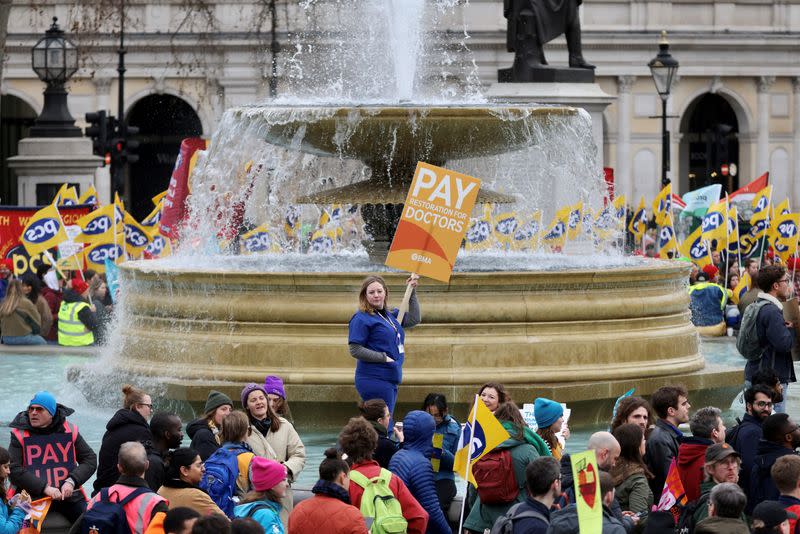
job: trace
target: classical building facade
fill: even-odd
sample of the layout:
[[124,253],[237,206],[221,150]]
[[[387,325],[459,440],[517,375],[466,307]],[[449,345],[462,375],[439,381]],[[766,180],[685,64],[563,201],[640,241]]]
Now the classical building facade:
[[[681,64],[668,104],[672,178],[678,193],[718,180],[730,191],[770,170],[776,198],[789,197],[795,210],[800,206],[800,65],[795,57],[800,43],[800,0],[584,0],[582,10],[584,56],[597,66],[597,83],[617,100],[604,111],[603,165],[614,169],[616,190],[636,202],[641,195],[652,199],[661,185],[661,121],[654,118],[662,109],[646,64],[656,53],[660,30],[668,30],[672,54]],[[348,2],[329,0],[277,0],[274,13],[268,0],[169,0],[151,1],[127,0],[125,37],[127,49],[124,112],[130,123],[141,128],[141,161],[130,168],[127,194],[145,210],[147,198],[166,187],[180,138],[190,135],[212,136],[225,108],[269,99],[271,84],[279,96],[284,88],[290,59],[297,49],[297,30],[312,9],[329,23],[348,16]],[[30,49],[55,16],[81,48],[81,68],[70,84],[70,111],[80,121],[88,110],[107,109],[117,115],[117,42],[120,17],[111,2],[13,0],[3,77],[0,83],[0,151],[1,203],[14,203],[15,190],[5,162],[42,104],[42,86],[30,68]],[[502,0],[471,0],[467,3],[455,2],[436,31],[453,40],[452,52],[475,60],[481,85],[496,83],[497,69],[509,66],[514,56],[507,52]],[[566,46],[562,37],[545,47],[550,64],[566,64]],[[722,164],[738,169],[736,176],[721,176]],[[272,69],[272,49],[277,50],[276,69]],[[434,70],[425,76],[438,77]]]

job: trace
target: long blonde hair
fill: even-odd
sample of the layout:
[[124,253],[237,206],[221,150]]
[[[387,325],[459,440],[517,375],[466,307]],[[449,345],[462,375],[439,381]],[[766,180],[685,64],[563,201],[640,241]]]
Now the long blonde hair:
[[18,279],[14,279],[9,281],[7,288],[5,297],[0,304],[0,316],[5,317],[11,316],[17,309],[21,300],[24,296],[22,290],[22,282]]

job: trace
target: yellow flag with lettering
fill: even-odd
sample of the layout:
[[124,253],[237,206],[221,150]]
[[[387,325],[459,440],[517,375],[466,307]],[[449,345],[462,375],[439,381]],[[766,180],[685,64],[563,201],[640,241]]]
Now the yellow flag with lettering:
[[575,500],[577,508],[579,528],[579,532],[600,534],[602,530],[603,505],[600,484],[600,472],[597,465],[595,450],[588,450],[583,452],[570,455],[571,464],[575,489]]
[[709,253],[706,243],[703,239],[702,232],[702,227],[698,226],[683,242],[680,247],[681,255],[690,258],[690,260],[701,268],[711,263],[711,259]]
[[654,214],[656,223],[660,226],[665,226],[664,221],[667,216],[672,217],[672,198],[671,183],[669,183],[661,190],[654,200],[652,205],[653,213]]
[[33,256],[58,245],[68,239],[59,211],[55,204],[51,204],[36,212],[30,219],[23,231],[20,237],[20,241],[24,246],[29,255]]
[[[486,454],[509,438],[509,434],[476,394],[473,405],[461,434],[454,460],[453,471],[463,478],[466,472],[467,480],[476,487],[478,486],[472,475],[472,466]],[[475,428],[473,433],[472,426],[473,419]]]
[[70,186],[65,183],[61,187],[57,193],[55,199],[55,204],[60,207],[77,205],[79,202],[77,191],[74,186]]
[[638,206],[634,212],[628,227],[629,231],[638,239],[641,239],[645,232],[647,227],[647,216],[644,197],[643,195]]

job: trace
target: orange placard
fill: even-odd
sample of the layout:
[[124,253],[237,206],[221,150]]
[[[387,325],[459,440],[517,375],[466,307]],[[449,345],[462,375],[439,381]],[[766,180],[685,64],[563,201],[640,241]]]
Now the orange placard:
[[469,224],[470,214],[476,202],[481,183],[478,179],[456,172],[424,163],[419,161],[409,190],[398,226],[385,263],[388,266],[445,282],[449,281],[459,248]]

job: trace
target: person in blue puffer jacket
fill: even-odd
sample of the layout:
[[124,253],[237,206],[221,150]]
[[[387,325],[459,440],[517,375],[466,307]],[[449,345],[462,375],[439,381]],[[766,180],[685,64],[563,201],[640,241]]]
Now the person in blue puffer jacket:
[[438,498],[446,518],[452,502],[457,493],[455,478],[453,470],[454,456],[457,450],[461,429],[459,424],[448,412],[447,398],[441,393],[430,393],[425,398],[422,409],[432,415],[436,425],[433,442],[434,450],[432,461]]
[[389,464],[389,470],[399,477],[406,485],[414,497],[429,515],[429,519],[426,534],[453,534],[439,503],[431,460],[433,453],[433,439],[435,424],[433,417],[427,412],[416,410],[407,414],[403,422],[404,443],[403,448],[393,455]]

